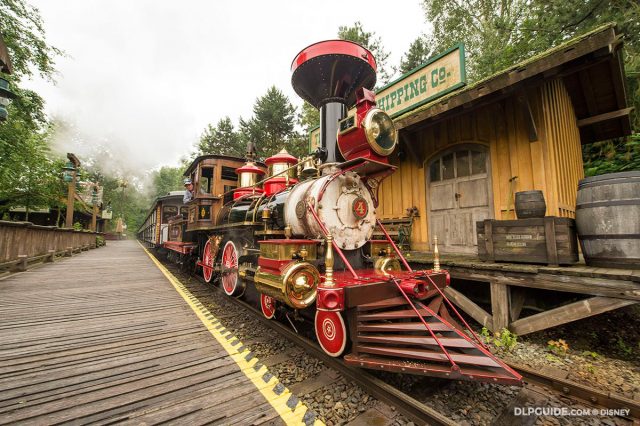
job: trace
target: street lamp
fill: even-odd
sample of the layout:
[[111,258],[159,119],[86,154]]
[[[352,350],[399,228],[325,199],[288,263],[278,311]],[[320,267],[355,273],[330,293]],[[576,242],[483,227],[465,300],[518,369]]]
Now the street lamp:
[[0,77],[0,121],[6,121],[8,117],[7,107],[11,101],[13,99],[17,96],[9,89],[9,82],[5,79]]
[[[17,96],[9,90],[9,82],[0,76],[0,122],[7,120],[8,114],[6,107],[11,102],[9,101]],[[7,47],[1,35],[0,36],[0,72],[8,74],[12,74],[12,66]]]
[[67,183],[69,183],[73,181],[73,174],[76,170],[73,163],[70,161],[66,163],[66,165],[62,168],[63,170],[63,180]]

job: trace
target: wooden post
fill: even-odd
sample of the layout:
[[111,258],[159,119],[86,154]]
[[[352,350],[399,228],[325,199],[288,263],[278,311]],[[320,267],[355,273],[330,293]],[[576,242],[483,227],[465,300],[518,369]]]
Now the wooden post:
[[73,228],[74,198],[75,200],[75,188],[77,176],[77,171],[80,165],[80,162],[76,156],[72,153],[67,153],[67,157],[71,163],[75,166],[72,175],[72,180],[68,186],[68,194],[66,215],[65,228]]
[[490,285],[491,291],[491,303],[493,320],[494,330],[496,332],[508,327],[509,323],[509,304],[508,289],[507,285],[491,281]]
[[544,226],[546,246],[547,259],[549,266],[558,266],[559,264],[556,239],[555,217],[551,216],[544,217]]
[[525,297],[525,289],[518,287],[511,287],[510,285],[509,290],[510,308],[509,306],[510,320],[512,322],[518,320],[524,303]]
[[23,272],[27,270],[27,266],[28,256],[26,255],[18,255],[18,262],[16,265],[16,270],[20,272]]
[[67,201],[66,214],[65,227],[69,228],[73,228],[74,199],[75,197],[76,173],[75,170],[72,175],[72,181],[68,185],[68,197]]
[[97,216],[98,208],[96,203],[94,203],[93,206],[92,219],[91,230],[92,232],[96,232],[97,228]]
[[48,254],[46,258],[45,257],[45,262],[50,263],[55,261],[55,255],[56,251],[54,250],[48,250]]
[[495,261],[494,249],[493,244],[492,226],[492,222],[489,218],[484,221],[484,232],[486,244],[487,259],[493,262]]
[[73,254],[73,247],[66,247],[65,256],[66,257],[71,257]]

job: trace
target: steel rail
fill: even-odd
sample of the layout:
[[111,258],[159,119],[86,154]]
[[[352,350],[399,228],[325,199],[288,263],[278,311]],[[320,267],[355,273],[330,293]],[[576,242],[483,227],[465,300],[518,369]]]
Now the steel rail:
[[357,384],[373,397],[394,407],[407,418],[417,424],[456,426],[457,423],[443,415],[434,409],[422,403],[380,379],[361,369],[346,365],[342,360],[329,356],[315,343],[291,330],[277,321],[267,319],[249,304],[237,298],[227,296],[218,286],[212,286],[211,283],[206,283],[199,275],[192,275],[201,283],[221,295],[227,300],[249,312],[264,325],[270,328],[321,361],[327,366],[334,369],[347,379]]
[[[325,365],[336,370],[346,378],[356,383],[377,399],[395,407],[402,414],[415,423],[420,424],[447,425],[456,425],[457,423],[394,387],[375,377],[364,370],[349,366],[337,358],[330,357],[317,345],[308,339],[301,336],[277,321],[267,319],[249,304],[239,299],[227,296],[220,288],[205,282],[201,276],[191,275],[204,285],[223,296],[227,300],[249,312],[259,321],[302,348],[311,355],[321,360]],[[532,368],[511,362],[504,362],[511,368],[523,376],[525,383],[540,386],[558,393],[584,402],[590,405],[610,409],[630,409],[628,418],[634,421],[640,419],[640,402],[625,397],[620,395],[594,388],[590,386],[539,371]]]
[[538,385],[555,391],[563,395],[579,399],[591,405],[595,405],[609,409],[630,409],[629,418],[637,421],[640,417],[640,402],[625,397],[614,393],[594,388],[591,386],[535,370],[531,367],[521,365],[516,363],[508,362],[509,366],[523,376],[525,382]]
[[[321,361],[328,367],[335,369],[346,378],[356,383],[372,396],[394,407],[407,418],[417,424],[444,425],[456,425],[457,423],[417,400],[363,370],[346,365],[342,360],[329,356],[313,342],[299,335],[279,322],[267,319],[250,305],[242,300],[229,297],[225,295],[231,302],[251,312],[254,317],[292,342],[303,349],[308,353]],[[216,291],[224,294],[219,288],[215,287]]]

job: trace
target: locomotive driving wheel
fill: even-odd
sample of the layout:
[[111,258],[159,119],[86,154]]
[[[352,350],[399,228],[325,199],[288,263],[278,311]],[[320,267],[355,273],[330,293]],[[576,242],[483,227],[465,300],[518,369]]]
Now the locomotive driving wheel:
[[208,240],[204,246],[202,263],[204,266],[202,267],[204,280],[208,283],[212,280],[213,272],[214,260],[212,250],[212,245],[210,240]]
[[228,240],[225,245],[222,252],[221,267],[221,281],[223,290],[228,296],[239,297],[244,293],[244,284],[238,274],[239,260],[239,254],[236,243],[231,240]]

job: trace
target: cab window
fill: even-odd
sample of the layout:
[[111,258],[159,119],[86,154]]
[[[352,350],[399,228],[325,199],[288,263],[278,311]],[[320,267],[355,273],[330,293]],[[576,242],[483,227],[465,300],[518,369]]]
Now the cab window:
[[212,190],[214,171],[214,167],[204,167],[201,169],[201,173],[199,181],[199,186],[198,190],[200,194],[211,194]]
[[169,219],[174,216],[178,215],[178,207],[176,206],[165,206],[163,209],[162,220],[162,224],[164,224],[168,223]]

